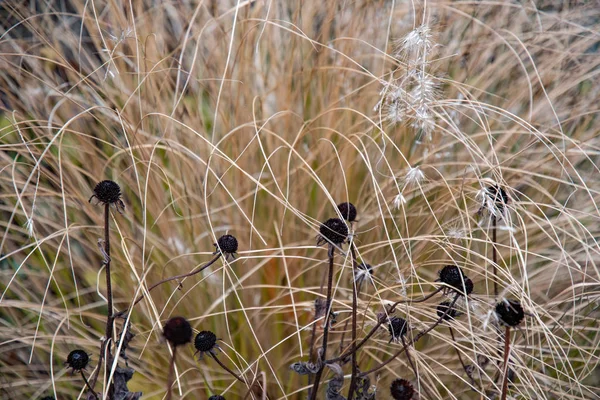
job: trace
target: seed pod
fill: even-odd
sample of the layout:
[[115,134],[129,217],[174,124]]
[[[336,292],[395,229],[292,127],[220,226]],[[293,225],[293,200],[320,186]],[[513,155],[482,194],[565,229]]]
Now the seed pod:
[[514,327],[520,324],[524,318],[524,311],[519,301],[515,300],[508,300],[504,301],[501,301],[496,305],[495,310],[498,317],[501,322],[505,325],[512,327]]
[[198,353],[202,353],[209,352],[215,348],[217,339],[216,335],[210,331],[202,331],[197,334],[194,341],[194,345]]
[[347,239],[348,233],[348,228],[345,222],[338,218],[331,218],[321,224],[320,228],[320,232],[321,240],[323,239],[332,243],[338,245],[342,243]]
[[[474,287],[473,283],[464,273],[460,268],[454,265],[448,265],[439,270],[440,281],[450,286],[456,290],[461,294],[466,293],[468,295],[472,292]],[[463,286],[463,281],[464,283],[464,289]]]
[[394,400],[411,400],[414,394],[414,389],[410,382],[404,379],[397,379],[392,382],[390,388],[390,392]]
[[238,242],[236,238],[232,235],[227,234],[220,237],[217,242],[218,249],[225,254],[233,254],[237,252],[238,248]]
[[357,211],[355,206],[352,203],[346,202],[337,205],[339,211],[343,218],[348,221],[351,222],[355,221],[357,215]]
[[89,362],[89,357],[85,350],[77,349],[70,352],[67,358],[66,364],[75,371],[80,371],[86,368]]
[[394,316],[390,318],[388,325],[388,330],[391,336],[393,341],[399,339],[407,333],[408,327],[407,321],[403,318]]
[[185,318],[181,317],[173,317],[164,325],[163,330],[163,335],[173,346],[177,346],[185,344],[190,342],[193,333],[192,328],[190,324]]

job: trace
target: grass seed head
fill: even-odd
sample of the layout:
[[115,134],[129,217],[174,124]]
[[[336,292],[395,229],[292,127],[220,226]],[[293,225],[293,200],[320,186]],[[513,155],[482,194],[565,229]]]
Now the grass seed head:
[[173,317],[164,325],[163,330],[163,336],[174,346],[183,345],[191,341],[192,333],[192,328],[189,322],[185,318],[181,317]]

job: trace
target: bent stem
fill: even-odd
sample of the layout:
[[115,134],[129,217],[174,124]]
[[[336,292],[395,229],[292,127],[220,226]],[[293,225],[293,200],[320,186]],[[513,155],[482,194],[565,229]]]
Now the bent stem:
[[508,383],[508,363],[510,347],[510,326],[506,326],[505,331],[504,355],[504,365],[503,378],[502,391],[501,400],[506,400],[507,395]]
[[166,400],[171,400],[172,396],[172,387],[174,383],[174,375],[175,365],[177,346],[173,346],[173,354],[170,365],[168,378],[167,383],[167,391]]
[[244,379],[239,375],[234,372],[217,358],[214,354],[210,353],[209,353],[212,359],[213,358],[219,365],[219,366],[239,381],[247,385],[249,385],[248,384],[245,379]]
[[493,268],[493,272],[494,294],[496,300],[498,296],[497,268],[497,252],[496,248],[497,240],[497,229],[496,216],[492,216],[492,252]]
[[84,374],[83,370],[79,371],[81,372],[82,379],[83,379],[87,387],[92,394],[96,400],[98,400],[98,397],[95,391],[93,390]]
[[[463,369],[469,378],[473,387],[475,387],[475,382],[473,378],[469,372],[463,360],[460,352],[458,348],[455,346],[454,348],[457,354],[460,363],[463,368]],[[453,343],[457,343],[453,330],[451,326],[448,326],[448,327]]]
[[[333,280],[334,258],[334,246],[330,244],[328,253],[329,261],[328,281],[327,288],[327,295],[325,311],[325,322],[322,342],[321,361],[326,360],[326,355],[328,340],[329,327],[330,313],[330,309],[332,301],[332,284]],[[321,376],[324,368],[324,364],[323,362],[315,376],[315,380],[311,392],[310,399],[315,400],[316,398]]]

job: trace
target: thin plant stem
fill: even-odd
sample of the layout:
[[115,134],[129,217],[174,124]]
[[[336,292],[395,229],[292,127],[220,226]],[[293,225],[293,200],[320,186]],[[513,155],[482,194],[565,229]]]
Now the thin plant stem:
[[492,216],[492,255],[493,267],[493,271],[494,295],[496,300],[498,296],[497,268],[497,251],[496,247],[497,241],[497,229],[496,216]]
[[508,363],[510,347],[510,326],[507,325],[505,329],[504,358],[504,365],[502,391],[501,400],[506,400],[508,387]]
[[[473,378],[469,372],[463,360],[460,352],[457,347],[454,347],[454,348],[456,352],[460,363],[463,368],[463,369],[469,378],[474,388],[475,386],[475,382]],[[452,339],[454,343],[457,343],[453,330],[451,326],[448,326],[449,331]]]
[[174,383],[174,377],[176,356],[177,346],[173,346],[173,354],[170,365],[168,378],[167,385],[167,391],[166,400],[171,400],[172,396],[172,387]]
[[92,394],[96,400],[98,400],[98,397],[95,391],[93,390],[84,374],[83,370],[80,371],[82,378],[83,379],[87,387]]
[[406,357],[409,364],[415,375],[415,377],[419,383],[419,386],[422,387],[426,394],[428,398],[434,398],[429,392],[425,385],[421,385],[419,381],[420,381],[418,372],[415,365],[414,364],[410,355],[410,353],[404,339],[404,336],[401,336],[401,340],[404,348],[406,349],[405,354],[406,352]]
[[348,400],[352,400],[354,395],[358,370],[357,359],[356,341],[357,319],[357,288],[355,276],[358,272],[357,270],[356,251],[354,243],[351,243],[351,249],[353,274],[352,311],[352,330],[351,335],[352,369],[350,386],[349,387]]
[[227,372],[239,381],[247,385],[249,385],[248,384],[244,378],[234,372],[213,354],[209,353],[211,357],[212,358]]
[[[326,354],[328,342],[330,311],[332,300],[332,288],[334,264],[334,248],[331,244],[328,252],[329,262],[329,266],[327,290],[327,297],[325,311],[325,322],[322,343],[322,351],[320,355],[322,361],[326,359]],[[315,379],[313,385],[310,398],[312,400],[316,400],[320,379],[322,375],[324,367],[324,363],[322,363],[318,371],[315,375]]]

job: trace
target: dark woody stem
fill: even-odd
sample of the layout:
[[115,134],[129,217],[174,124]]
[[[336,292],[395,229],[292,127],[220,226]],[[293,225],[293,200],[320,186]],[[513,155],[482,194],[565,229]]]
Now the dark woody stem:
[[504,357],[504,364],[503,378],[502,391],[501,400],[506,400],[508,387],[508,370],[509,372],[508,363],[510,347],[510,326],[507,325],[505,329]]
[[352,304],[352,327],[351,340],[352,368],[351,379],[348,396],[348,400],[353,400],[353,398],[356,386],[356,380],[358,372],[357,357],[356,341],[357,319],[357,288],[355,276],[358,272],[356,256],[356,249],[353,241],[351,244],[351,251],[353,272],[353,276],[352,283],[353,281]]
[[[332,288],[334,264],[334,246],[330,245],[328,253],[329,261],[329,266],[327,290],[327,297],[325,311],[324,331],[322,341],[321,361],[325,360],[328,342],[328,338],[330,319],[330,310],[332,299]],[[310,396],[310,400],[316,400],[320,381],[324,367],[324,362],[315,375],[314,381]]]
[[377,371],[384,367],[396,358],[406,350],[409,345],[414,345],[420,338],[424,336],[440,324],[444,319],[447,314],[452,308],[460,296],[458,293],[450,305],[434,324],[425,330],[416,335],[413,340],[408,343],[403,343],[403,347],[400,349],[387,360],[367,371],[360,373],[358,377],[363,377],[369,374]]
[[82,378],[83,379],[87,387],[92,394],[96,400],[98,400],[98,396],[97,395],[90,385],[87,379],[84,374],[83,370],[80,371]]
[[167,385],[167,391],[166,400],[171,400],[172,396],[172,387],[174,383],[174,375],[175,365],[177,346],[173,346],[173,354],[170,365],[168,378]]
[[[469,378],[474,388],[475,386],[475,382],[473,378],[469,372],[463,360],[460,352],[458,348],[454,347],[458,357],[459,361],[460,362],[463,369]],[[451,326],[448,326],[449,331],[452,339],[454,343],[457,343],[453,330]]]
[[494,288],[494,295],[496,300],[498,296],[497,268],[497,252],[496,248],[497,238],[497,224],[496,217],[492,215],[492,246],[493,266]]
[[219,365],[219,366],[239,381],[245,384],[247,384],[246,380],[244,379],[239,375],[234,372],[218,359],[219,358],[214,355],[215,354],[209,353],[212,359],[213,358]]

